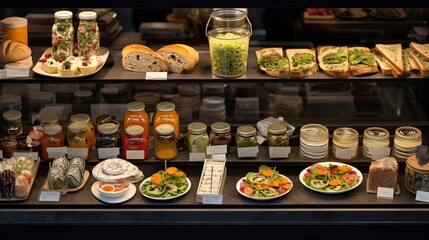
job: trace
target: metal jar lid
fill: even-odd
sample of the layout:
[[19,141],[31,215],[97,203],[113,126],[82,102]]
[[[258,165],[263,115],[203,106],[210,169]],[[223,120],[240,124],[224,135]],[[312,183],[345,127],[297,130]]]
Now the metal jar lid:
[[156,129],[157,133],[161,135],[168,135],[173,133],[174,131],[174,127],[170,124],[161,124],[156,127]]
[[403,127],[398,127],[395,131],[395,138],[398,138],[405,141],[421,141],[422,135],[421,131],[418,129],[414,127],[410,126],[401,126]]
[[137,102],[131,102],[127,104],[127,107],[128,111],[135,112],[137,112],[145,110],[145,104],[143,102],[139,102],[135,101]]
[[1,22],[1,23],[4,28],[8,28],[11,29],[24,27],[28,25],[28,21],[26,18],[15,16],[11,16],[13,17],[8,17],[3,19]]
[[320,124],[308,124],[303,126],[302,126],[300,130],[300,136],[301,138],[305,138],[309,140],[318,141],[322,141],[328,139],[329,135],[329,133],[328,129],[324,126]]
[[216,122],[211,125],[211,130],[215,133],[223,133],[230,132],[230,125],[228,123],[224,122]]
[[13,121],[21,119],[22,115],[22,113],[20,111],[16,110],[8,110],[10,111],[5,111],[2,116],[3,116],[3,118],[7,121]]
[[88,125],[84,123],[78,122],[73,122],[68,125],[68,131],[72,132],[73,133],[80,133],[84,132],[88,130]]
[[384,140],[389,139],[389,133],[386,129],[379,127],[370,127],[364,130],[364,138],[370,139],[373,140]]
[[193,122],[188,125],[188,131],[192,134],[201,134],[207,131],[207,125],[205,123],[199,122]]
[[114,123],[104,123],[98,126],[98,131],[103,134],[113,134],[118,132],[118,125]]
[[347,142],[351,141],[355,141],[357,140],[359,136],[358,132],[354,129],[349,127],[342,127],[334,130],[333,134],[333,138],[336,140],[341,141],[347,141]]
[[268,133],[277,134],[282,134],[286,132],[287,130],[287,125],[282,123],[273,123],[269,125],[267,129]]
[[55,18],[57,19],[64,20],[71,19],[73,17],[73,13],[70,11],[66,10],[62,10],[60,11],[56,11],[54,15]]
[[256,133],[256,128],[252,126],[244,125],[246,126],[241,126],[237,128],[237,134],[243,137],[250,137],[255,135]]
[[175,104],[171,102],[161,102],[156,105],[156,109],[161,112],[167,112],[175,110]]
[[45,125],[49,124],[58,123],[59,121],[59,116],[55,114],[44,114],[40,116],[39,119],[38,119],[41,125]]
[[97,18],[97,13],[93,11],[84,11],[79,13],[79,19],[84,20],[93,20]]
[[44,134],[49,135],[54,135],[58,134],[62,132],[62,128],[61,125],[57,124],[48,124],[50,125],[45,125],[42,130]]
[[142,126],[138,125],[132,125],[128,126],[125,130],[126,134],[133,136],[135,136],[140,135],[144,133],[144,128]]
[[83,113],[79,113],[79,114],[72,115],[70,119],[71,122],[79,122],[88,123],[90,119],[90,116],[87,114]]

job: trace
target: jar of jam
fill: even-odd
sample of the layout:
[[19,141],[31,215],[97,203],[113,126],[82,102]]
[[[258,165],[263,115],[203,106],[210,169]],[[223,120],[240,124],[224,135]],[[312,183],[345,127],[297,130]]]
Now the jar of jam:
[[138,125],[131,125],[126,128],[125,129],[125,135],[123,141],[123,157],[126,159],[147,159],[148,155],[148,143],[147,139],[144,134],[144,129],[142,126]]
[[63,147],[64,145],[64,136],[63,134],[61,125],[57,124],[52,124],[48,125],[45,125],[42,130],[43,131],[43,135],[41,143],[42,153],[42,159],[45,160],[52,160],[55,158],[53,157],[49,157],[48,151],[47,148],[54,147]]
[[178,138],[180,133],[179,128],[179,116],[175,109],[175,104],[171,102],[161,102],[156,105],[157,110],[154,116],[153,124],[154,128],[154,132],[155,138],[157,133],[156,128],[158,126],[161,124],[169,124],[173,126],[176,140]]
[[88,136],[88,125],[80,122],[73,122],[68,125],[67,142],[67,144],[69,148],[84,148],[88,149],[86,156],[83,156],[86,161],[88,158],[88,153],[91,149],[89,145]]
[[230,147],[232,142],[232,135],[230,131],[231,129],[229,124],[225,122],[216,122],[211,125],[210,137],[209,135],[210,143],[210,145],[226,145],[227,147],[227,151]]
[[118,125],[113,123],[104,123],[99,126],[98,127],[98,131],[96,139],[96,148],[109,148],[120,147],[121,143],[119,140],[118,127]]
[[347,127],[342,127],[334,130],[333,134],[332,145],[332,153],[335,158],[339,160],[355,160],[358,156],[358,152],[359,134],[355,129]]
[[236,146],[237,148],[238,158],[252,158],[257,157],[258,149],[258,145],[256,135],[256,128],[252,126],[244,125],[246,126],[241,126],[237,128],[235,140]]
[[3,118],[3,134],[6,136],[15,136],[15,137],[20,134],[23,133],[23,127],[21,119],[22,115],[21,111],[15,110],[10,110],[8,111],[7,111],[2,114]]
[[52,52],[54,57],[61,57],[62,60],[65,61],[67,57],[74,55],[74,40],[75,32],[73,24],[73,13],[70,11],[64,10],[54,12],[54,23],[52,27],[52,38],[51,36],[52,44]]
[[155,136],[155,154],[154,152],[155,157],[159,160],[171,160],[175,158],[176,158],[177,154],[176,137],[175,138],[174,127],[170,124],[160,124],[155,129],[157,134]]
[[308,124],[301,127],[300,132],[300,156],[305,159],[314,160],[320,160],[324,159],[328,156],[329,138],[329,133],[328,129],[324,126],[320,124]]
[[75,114],[70,117],[70,122],[74,122],[87,124],[88,128],[87,134],[88,136],[88,148],[89,150],[94,149],[95,145],[96,134],[95,131],[94,127],[92,123],[89,115],[84,113],[78,113],[80,114]]
[[199,122],[193,122],[188,125],[187,139],[188,141],[188,149],[190,153],[206,153],[206,149],[209,144],[209,137],[207,133],[207,126],[205,123]]
[[142,126],[144,130],[144,134],[146,138],[149,136],[149,119],[148,115],[145,110],[145,104],[141,102],[131,102],[127,104],[127,111],[124,116],[124,128],[126,129],[128,126],[133,125],[138,125]]
[[394,143],[393,150],[393,155],[396,159],[401,160],[405,160],[412,155],[416,155],[419,147],[422,143],[422,134],[420,130],[414,127],[410,126],[404,126],[398,127],[395,131]]
[[97,13],[93,11],[83,11],[78,14],[79,19],[79,23],[77,33],[77,44],[78,56],[86,57],[97,56],[99,55],[100,47],[100,33],[99,28],[97,22]]
[[278,123],[273,123],[268,126],[267,131],[267,138],[268,146],[271,147],[284,147],[289,146],[289,138],[287,134],[287,126],[286,124]]
[[15,16],[11,17],[8,17],[2,20],[1,23],[1,32],[3,32],[7,34],[8,35],[8,39],[12,40],[19,41],[27,45],[28,45],[28,21],[26,18]]
[[3,158],[10,158],[13,156],[13,152],[17,150],[18,150],[18,142],[16,136],[6,136],[1,139],[1,149],[3,154]]
[[[374,160],[379,157],[374,155],[373,151],[375,151],[381,149],[382,152],[385,152],[384,156],[380,156],[380,158],[383,157],[390,155],[387,150],[391,151],[390,150],[389,148],[390,144],[390,140],[389,138],[390,136],[388,130],[385,129],[380,127],[370,127],[366,129],[365,129],[363,138],[362,147],[363,155],[367,158]],[[386,152],[382,149],[386,149]]]

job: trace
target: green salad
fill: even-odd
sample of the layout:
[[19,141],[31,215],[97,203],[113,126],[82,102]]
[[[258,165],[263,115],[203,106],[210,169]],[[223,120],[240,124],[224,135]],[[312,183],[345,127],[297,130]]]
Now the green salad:
[[170,167],[165,170],[160,170],[152,175],[148,180],[143,182],[140,186],[140,191],[143,195],[148,196],[154,198],[167,198],[176,197],[181,195],[185,193],[188,189],[190,187],[185,173],[175,167]]

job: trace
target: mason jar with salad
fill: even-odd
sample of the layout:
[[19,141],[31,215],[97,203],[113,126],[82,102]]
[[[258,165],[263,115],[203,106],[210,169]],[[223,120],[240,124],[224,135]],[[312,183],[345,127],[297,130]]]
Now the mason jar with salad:
[[64,60],[68,57],[74,55],[74,42],[75,32],[73,24],[73,12],[65,10],[61,10],[54,13],[54,19],[55,17],[54,23],[52,27],[52,53],[54,58]]
[[100,48],[100,34],[97,22],[97,16],[96,12],[92,11],[84,11],[79,14],[79,24],[77,34],[77,44],[78,56],[85,57],[98,56]]

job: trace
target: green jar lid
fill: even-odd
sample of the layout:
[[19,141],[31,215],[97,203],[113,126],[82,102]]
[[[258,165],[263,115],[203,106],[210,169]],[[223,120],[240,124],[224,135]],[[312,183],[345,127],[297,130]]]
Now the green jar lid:
[[72,115],[70,119],[71,122],[79,122],[88,123],[90,119],[90,116],[87,114],[83,113],[79,113],[79,114]]
[[98,128],[98,131],[103,134],[113,134],[117,132],[118,130],[118,125],[114,123],[105,123],[101,124]]
[[287,125],[282,123],[273,123],[269,125],[267,129],[269,133],[276,134],[282,134],[286,132],[287,130]]
[[127,104],[127,107],[128,111],[135,112],[137,112],[145,110],[145,104],[142,102],[131,102]]
[[173,133],[174,131],[174,127],[170,124],[161,124],[156,127],[156,129],[157,133],[161,135],[168,135]]
[[8,110],[10,111],[5,111],[3,114],[3,118],[7,121],[14,121],[20,119],[21,119],[22,115],[22,113],[20,111],[16,110]]
[[126,134],[133,136],[140,135],[144,133],[144,128],[142,126],[138,125],[132,125],[128,126],[125,130]]
[[193,134],[199,134],[203,133],[207,131],[207,125],[205,123],[199,122],[193,122],[188,125],[188,131]]
[[224,122],[216,122],[211,125],[212,132],[213,131],[215,133],[225,133],[230,131],[230,125],[228,123]]
[[256,134],[256,128],[252,126],[244,125],[246,126],[241,126],[237,128],[237,134],[244,137],[250,137]]
[[62,128],[61,125],[57,124],[48,124],[50,125],[45,125],[42,130],[44,134],[49,135],[54,135],[58,134],[62,132]]
[[156,105],[157,110],[163,112],[167,112],[175,110],[175,104],[171,102],[161,102]]
[[88,125],[84,123],[78,122],[73,122],[68,125],[68,131],[72,132],[73,133],[79,133],[84,132],[88,130]]

